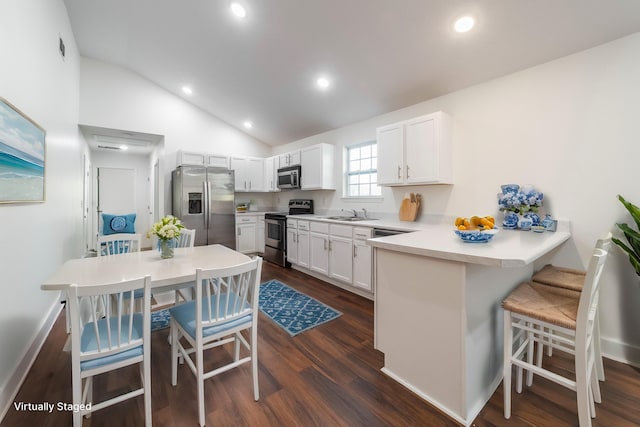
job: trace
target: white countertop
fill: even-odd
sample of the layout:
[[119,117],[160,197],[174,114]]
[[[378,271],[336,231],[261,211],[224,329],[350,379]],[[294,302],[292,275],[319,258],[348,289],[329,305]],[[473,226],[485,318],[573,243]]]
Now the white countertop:
[[471,243],[463,242],[454,232],[454,226],[438,225],[432,225],[421,231],[393,236],[370,239],[366,242],[374,247],[411,254],[462,262],[498,267],[520,267],[529,264],[560,245],[571,237],[570,232],[566,231],[536,233],[528,231],[500,229],[491,241],[484,243]]
[[372,228],[378,228],[405,231],[417,231],[429,228],[432,224],[404,221],[384,219],[376,219],[357,221],[351,221],[333,220],[325,218],[327,215],[304,214],[300,215],[287,215],[287,218],[302,220],[308,220],[325,222],[346,225],[358,226]]
[[412,222],[384,219],[349,222],[327,219],[320,215],[290,215],[286,218],[319,221],[365,227],[409,231],[408,233],[366,240],[373,247],[417,255],[496,267],[519,267],[529,264],[560,245],[571,237],[569,223],[561,221],[556,232],[537,233],[530,231],[500,229],[491,241],[484,243],[465,243],[454,232],[453,220],[435,216],[430,222]]

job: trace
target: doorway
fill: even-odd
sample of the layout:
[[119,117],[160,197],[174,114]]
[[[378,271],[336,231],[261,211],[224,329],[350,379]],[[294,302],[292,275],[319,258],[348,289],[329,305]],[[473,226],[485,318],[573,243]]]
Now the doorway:
[[89,216],[86,240],[88,248],[95,249],[98,234],[103,231],[102,213],[117,214],[136,213],[135,232],[142,235],[141,248],[150,247],[151,242],[145,235],[156,217],[161,217],[163,210],[163,173],[161,160],[164,149],[164,139],[162,135],[84,125],[78,125],[88,145],[90,155],[88,163],[92,182],[90,189],[88,216]]
[[102,213],[121,215],[136,213],[136,188],[135,169],[100,167],[97,170],[97,219],[96,223],[98,223],[97,234],[101,234],[103,228]]

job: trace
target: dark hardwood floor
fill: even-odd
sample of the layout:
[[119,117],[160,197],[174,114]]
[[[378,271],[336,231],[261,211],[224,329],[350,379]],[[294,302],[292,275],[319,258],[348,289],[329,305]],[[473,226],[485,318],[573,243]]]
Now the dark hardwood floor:
[[[265,263],[261,280],[277,279],[343,312],[340,318],[292,338],[261,313],[259,323],[259,365],[260,401],[254,402],[252,396],[250,368],[246,365],[205,381],[207,425],[220,427],[239,426],[459,426],[455,422],[380,372],[384,356],[373,348],[373,303],[367,300],[298,272]],[[478,426],[577,426],[577,412],[574,393],[536,376],[534,384],[520,395],[513,393],[513,415],[509,421],[502,417],[502,387],[498,388],[473,425]],[[177,387],[170,386],[170,348],[167,342],[168,329],[152,333],[152,373],[153,425],[158,426],[197,426],[196,390],[194,378],[186,365],[179,366]],[[71,402],[70,355],[62,350],[66,339],[64,311],[52,330],[16,398],[16,403]],[[606,381],[602,385],[603,403],[597,406],[597,417],[592,424],[597,427],[640,425],[640,370],[623,364],[605,360]],[[97,412],[84,421],[84,426],[143,426],[143,405],[140,397]],[[12,405],[0,426],[71,426],[71,413],[54,410],[51,414],[34,411],[17,411]],[[127,389],[128,385],[138,380],[137,370],[127,368],[115,373],[106,374],[95,379],[94,397],[98,398]],[[570,360],[557,352],[548,362],[562,370],[571,370]],[[209,356],[208,363],[230,357],[219,352]]]

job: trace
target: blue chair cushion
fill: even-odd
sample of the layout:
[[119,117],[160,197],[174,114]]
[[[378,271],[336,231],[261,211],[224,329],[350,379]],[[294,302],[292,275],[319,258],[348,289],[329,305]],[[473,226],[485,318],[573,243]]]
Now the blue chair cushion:
[[[195,301],[191,301],[174,307],[168,310],[172,318],[182,326],[186,333],[195,339],[196,327],[196,310]],[[251,323],[253,314],[248,314],[228,321],[217,323],[215,325],[203,327],[203,335],[205,337],[224,332],[242,324]],[[215,317],[217,313],[216,296],[211,296],[211,305],[212,317]],[[202,300],[202,312],[203,320],[208,317],[208,309],[206,300]],[[226,306],[226,302],[227,294],[222,293],[220,297],[220,303],[221,307]],[[235,293],[231,293],[230,303],[232,307],[237,297]],[[249,309],[250,305],[246,302],[243,309]]]
[[[81,370],[93,369],[105,365],[114,363],[141,355],[143,354],[143,346],[141,345],[131,349],[107,356],[91,360],[81,362]],[[91,324],[86,324],[83,330],[80,343],[80,347],[81,353],[91,352],[97,350],[97,341],[94,326]],[[133,313],[132,340],[143,338],[143,317],[141,313]],[[108,349],[107,319],[99,319],[97,323],[101,349]],[[128,327],[129,316],[123,316],[121,335],[121,342],[128,342],[128,337],[129,325]],[[113,317],[109,319],[112,333],[112,344],[117,342],[117,318]]]
[[118,233],[135,233],[135,223],[136,215],[135,213],[123,215],[116,215],[102,213],[103,223],[103,235],[106,235]]
[[[144,289],[142,288],[138,289],[135,289],[134,292],[134,299],[142,298],[144,295]],[[129,299],[130,298],[130,294],[131,293],[127,292],[123,294],[125,299]]]

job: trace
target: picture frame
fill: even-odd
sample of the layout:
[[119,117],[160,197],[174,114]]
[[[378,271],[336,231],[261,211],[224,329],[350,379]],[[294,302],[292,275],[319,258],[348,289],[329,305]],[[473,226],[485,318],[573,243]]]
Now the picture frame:
[[0,204],[9,203],[18,203],[45,202],[45,175],[46,131],[34,121],[5,99],[0,96]]

